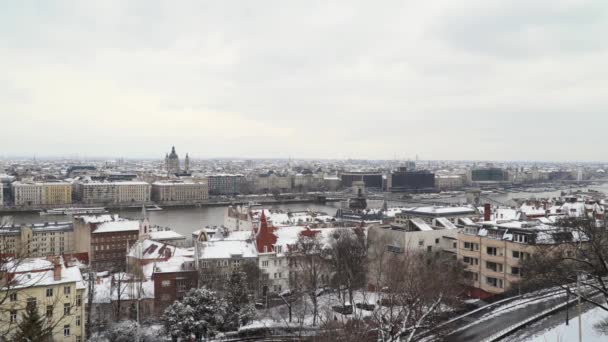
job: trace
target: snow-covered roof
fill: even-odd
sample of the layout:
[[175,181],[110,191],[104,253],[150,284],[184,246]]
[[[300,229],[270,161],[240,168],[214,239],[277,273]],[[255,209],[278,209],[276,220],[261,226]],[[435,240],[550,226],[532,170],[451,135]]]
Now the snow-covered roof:
[[14,259],[6,263],[3,268],[9,273],[15,273],[14,280],[15,284],[13,288],[29,287],[36,286],[49,286],[76,282],[76,289],[84,289],[85,285],[79,267],[75,266],[70,267],[66,267],[63,262],[63,258],[60,258],[61,278],[56,281],[54,277],[54,263],[43,258],[29,258],[27,259]]
[[152,264],[154,273],[169,273],[185,271],[189,271],[194,269],[194,258],[185,256],[175,256],[166,261],[156,262]]
[[455,215],[474,214],[476,213],[474,209],[470,207],[466,206],[456,207],[445,207],[429,206],[427,207],[420,207],[405,209],[403,211],[408,214],[420,214],[443,215]]
[[182,256],[193,256],[192,252],[184,248],[177,247],[149,239],[144,239],[136,242],[130,249],[127,256],[134,258],[144,260],[151,260],[162,259],[167,257]]
[[199,255],[200,259],[229,259],[235,256],[239,256],[243,258],[257,258],[257,252],[253,241],[241,240],[214,240],[212,241],[204,242],[199,249]]
[[164,230],[160,231],[153,231],[149,232],[149,237],[153,240],[185,240],[186,238],[182,235],[174,231],[170,230]]
[[457,227],[450,221],[446,218],[444,217],[440,217],[436,219],[444,228],[449,229],[457,229]]
[[425,222],[425,221],[420,218],[413,218],[409,220],[421,231],[431,231],[434,229],[429,225]]
[[75,217],[78,218],[82,220],[83,222],[88,224],[93,223],[100,223],[113,221],[117,221],[121,220],[118,215],[104,214],[102,215],[80,215]]
[[119,221],[112,221],[103,223],[97,226],[97,229],[92,233],[101,233],[116,232],[135,231],[139,231],[140,222],[135,220],[123,220]]

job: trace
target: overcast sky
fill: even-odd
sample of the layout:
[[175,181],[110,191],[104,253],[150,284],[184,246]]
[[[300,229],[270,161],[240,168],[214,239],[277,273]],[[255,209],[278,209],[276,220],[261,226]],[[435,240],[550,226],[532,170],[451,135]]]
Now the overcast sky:
[[201,158],[226,157],[360,158],[384,159],[401,158],[511,160],[608,160],[608,0],[444,1],[229,1],[102,1],[3,1],[0,10],[0,155],[163,157],[173,144],[179,153]]

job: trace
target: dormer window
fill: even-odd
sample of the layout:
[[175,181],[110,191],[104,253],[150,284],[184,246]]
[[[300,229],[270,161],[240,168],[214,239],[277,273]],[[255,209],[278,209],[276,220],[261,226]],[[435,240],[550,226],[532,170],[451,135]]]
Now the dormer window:
[[264,253],[268,253],[268,246],[264,245],[266,246],[263,247]]

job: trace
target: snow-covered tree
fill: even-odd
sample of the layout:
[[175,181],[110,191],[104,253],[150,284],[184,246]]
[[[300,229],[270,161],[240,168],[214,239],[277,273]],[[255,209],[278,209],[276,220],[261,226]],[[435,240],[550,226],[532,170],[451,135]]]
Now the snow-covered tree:
[[[110,341],[115,342],[128,342],[135,341],[137,336],[138,326],[137,322],[130,320],[127,320],[112,324],[101,333],[92,335],[89,341],[92,342],[106,342]],[[154,328],[153,326],[139,326],[139,342],[157,342],[166,341],[165,337],[159,334],[159,330]]]
[[247,323],[255,316],[255,307],[252,301],[252,297],[248,285],[246,275],[244,272],[234,271],[226,282],[225,287],[225,298],[227,306],[226,311],[225,323],[224,330],[235,330]]
[[203,337],[213,337],[224,327],[226,314],[226,301],[220,297],[214,292],[204,288],[190,290],[186,296],[180,301],[176,301],[164,311],[161,319],[167,333],[175,340],[179,338],[188,340],[193,337],[198,341]]

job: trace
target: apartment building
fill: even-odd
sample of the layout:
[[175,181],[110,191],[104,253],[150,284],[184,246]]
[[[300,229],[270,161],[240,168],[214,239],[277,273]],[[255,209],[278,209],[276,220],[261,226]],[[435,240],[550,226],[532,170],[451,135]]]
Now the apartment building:
[[44,324],[54,326],[52,330],[52,341],[81,342],[85,341],[85,307],[86,299],[85,286],[79,267],[67,267],[61,257],[47,259],[41,258],[32,258],[7,262],[2,269],[12,284],[8,289],[4,286],[0,287],[0,296],[7,299],[0,304],[0,321],[8,323],[6,327],[8,331],[8,341],[15,334],[19,323],[23,318],[23,314],[28,306],[33,306],[37,308]]
[[107,205],[118,204],[142,204],[150,201],[150,184],[146,182],[134,181],[128,181],[124,182],[80,182],[75,184],[74,188],[77,199],[84,204],[103,204]]
[[66,205],[72,203],[72,184],[65,182],[46,182],[42,184],[41,201],[43,205]]
[[0,254],[17,255],[31,257],[41,257],[51,255],[69,254],[74,253],[74,232],[72,222],[46,222],[48,223],[22,225],[4,226],[0,231]]
[[127,251],[138,239],[140,235],[148,234],[150,229],[147,217],[140,221],[134,220],[129,220],[118,217],[118,215],[100,215],[96,216],[80,216],[74,218],[74,249],[80,253],[88,253],[92,269],[103,271],[108,270],[122,270],[125,268]]
[[146,203],[150,201],[150,191],[151,187],[149,183],[145,182],[137,181],[132,181],[128,182],[117,182],[115,183],[118,189],[118,203],[125,204],[139,204]]
[[577,238],[570,232],[566,232],[558,227],[546,225],[533,221],[497,221],[467,226],[458,233],[458,259],[467,265],[466,274],[471,283],[470,296],[474,297],[485,298],[500,294],[517,285],[524,273],[521,262],[535,253],[542,252],[545,248],[559,244],[564,241],[573,241]]
[[182,202],[187,202],[191,203],[196,202],[202,202],[208,200],[209,193],[207,180],[202,180],[197,182],[177,181],[159,181],[152,184],[152,200],[159,203]]
[[30,182],[23,182],[17,181],[12,183],[12,189],[14,202],[15,206],[40,206],[42,203],[42,183]]

